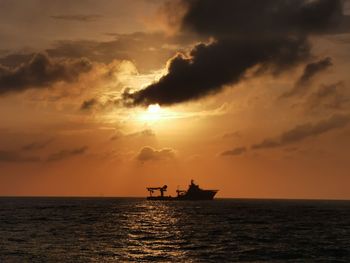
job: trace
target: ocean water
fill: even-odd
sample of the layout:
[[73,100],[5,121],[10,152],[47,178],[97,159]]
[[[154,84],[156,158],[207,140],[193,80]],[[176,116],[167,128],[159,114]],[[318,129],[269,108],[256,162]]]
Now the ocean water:
[[0,262],[263,262],[350,262],[350,201],[241,200],[233,199],[219,199],[212,201],[171,201],[165,202],[131,198],[0,198]]

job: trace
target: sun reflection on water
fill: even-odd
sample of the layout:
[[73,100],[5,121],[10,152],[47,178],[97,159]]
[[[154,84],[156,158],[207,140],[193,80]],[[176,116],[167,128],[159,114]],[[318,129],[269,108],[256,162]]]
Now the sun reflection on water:
[[126,253],[133,258],[154,259],[158,260],[171,258],[175,259],[184,258],[184,251],[181,251],[179,243],[182,234],[181,229],[179,229],[178,221],[179,219],[175,209],[166,203],[159,203],[148,202],[139,204],[136,208],[134,212],[129,214],[127,220],[128,233]]

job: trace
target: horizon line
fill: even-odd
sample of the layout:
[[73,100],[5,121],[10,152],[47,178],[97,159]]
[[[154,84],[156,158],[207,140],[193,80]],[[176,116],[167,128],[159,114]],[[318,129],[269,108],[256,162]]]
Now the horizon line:
[[[59,195],[61,196],[53,195],[0,195],[0,198],[83,198],[90,199],[88,198],[94,199],[92,198],[109,199],[114,199],[118,198],[125,199],[129,198],[134,199],[142,199],[147,200],[145,196],[112,196],[94,195],[88,196],[80,195],[82,196],[76,195],[69,196]],[[229,199],[242,200],[273,200],[277,201],[279,200],[284,201],[282,200],[291,201],[350,201],[350,198],[348,199],[326,198],[300,198],[268,197],[217,197],[210,201],[219,200]]]

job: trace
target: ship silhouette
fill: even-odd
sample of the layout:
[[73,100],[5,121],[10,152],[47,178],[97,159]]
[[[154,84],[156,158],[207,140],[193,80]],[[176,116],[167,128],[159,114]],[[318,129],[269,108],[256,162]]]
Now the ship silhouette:
[[[165,185],[161,187],[147,187],[147,191],[148,190],[150,195],[147,198],[147,200],[213,200],[214,197],[218,191],[219,190],[208,190],[202,189],[198,186],[200,185],[195,184],[193,180],[191,180],[191,184],[189,185],[188,190],[177,190],[177,195],[176,197],[168,196],[163,195],[165,194],[163,193],[167,191],[167,185]],[[159,191],[161,195],[157,196],[153,196],[154,191]]]

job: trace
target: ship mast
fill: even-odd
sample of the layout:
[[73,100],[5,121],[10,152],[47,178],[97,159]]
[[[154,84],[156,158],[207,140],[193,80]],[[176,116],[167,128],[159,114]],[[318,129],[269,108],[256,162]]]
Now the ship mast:
[[167,185],[162,186],[164,187],[148,187],[147,190],[149,191],[150,195],[151,198],[153,196],[151,195],[155,192],[153,191],[160,191],[160,196],[163,197],[164,197],[164,192],[168,191],[167,190]]

